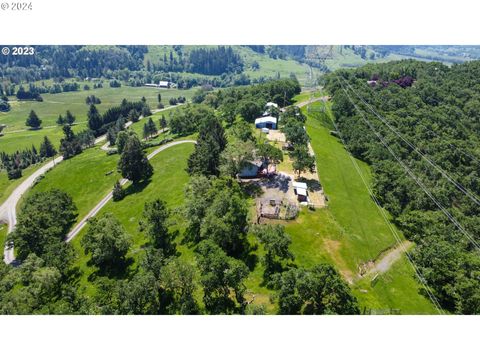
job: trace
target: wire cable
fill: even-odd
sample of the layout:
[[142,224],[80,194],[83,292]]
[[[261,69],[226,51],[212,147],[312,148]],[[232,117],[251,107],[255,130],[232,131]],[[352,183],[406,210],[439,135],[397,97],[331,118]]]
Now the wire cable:
[[476,205],[480,206],[480,199],[474,194],[454,179],[444,170],[425,154],[408,140],[396,129],[384,118],[376,112],[374,108],[363,99],[343,77],[341,78],[350,89],[356,96],[372,113],[376,115],[377,118],[393,132],[403,141],[414,151],[421,156],[424,160],[438,171],[451,183],[459,190],[473,201],[474,201]]
[[342,84],[342,89],[349,100],[355,108],[360,115],[364,122],[372,131],[384,146],[394,158],[403,168],[406,172],[416,183],[435,204],[447,217],[462,233],[478,250],[480,250],[480,246],[471,234],[469,234],[466,230],[458,221],[432,194],[426,187],[423,183],[401,159],[400,159],[386,142],[384,138],[382,137],[368,120],[352,99],[348,93]]
[[394,227],[389,220],[385,209],[381,206],[379,201],[372,189],[365,178],[361,170],[350,152],[349,152],[345,142],[335,122],[332,119],[332,122],[343,145],[347,151],[350,159],[354,167],[361,179],[369,194],[372,198],[379,212],[393,236],[398,246],[400,246],[406,257],[409,263],[412,267],[416,275],[431,301],[439,314],[443,315],[444,313],[438,300],[435,296],[432,291],[429,287],[425,278],[421,274],[404,245],[404,244]]

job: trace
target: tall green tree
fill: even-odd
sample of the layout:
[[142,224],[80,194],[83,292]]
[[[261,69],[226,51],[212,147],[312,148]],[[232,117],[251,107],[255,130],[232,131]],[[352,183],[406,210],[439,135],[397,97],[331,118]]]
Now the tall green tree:
[[147,123],[145,123],[143,127],[142,135],[145,140],[149,138],[150,134],[150,130]]
[[139,120],[140,115],[139,114],[135,109],[132,109],[128,114],[127,119],[133,123],[138,122]]
[[157,128],[154,121],[153,122],[152,118],[149,118],[147,124],[149,131],[149,135],[152,136],[156,134],[157,134],[158,129]]
[[37,115],[34,110],[31,110],[28,117],[26,121],[26,126],[28,126],[31,128],[38,128],[40,127],[42,122],[40,118]]
[[162,249],[165,255],[172,255],[175,251],[175,245],[173,242],[173,234],[169,232],[168,224],[170,213],[164,201],[159,199],[158,199],[145,203],[144,209],[140,223],[140,230],[145,232],[149,240],[150,240],[154,247]]
[[127,141],[121,155],[118,165],[118,167],[123,177],[128,179],[137,184],[140,181],[149,179],[153,173],[153,168],[149,162],[145,154],[140,141],[136,136],[133,135],[128,137]]
[[197,248],[197,261],[201,274],[201,281],[204,291],[204,301],[207,311],[213,314],[223,314],[241,311],[244,305],[244,296],[245,288],[244,281],[248,275],[248,267],[242,262],[226,255],[222,249],[212,241],[202,241]]
[[22,205],[21,210],[18,215],[18,221],[16,226],[14,232],[9,235],[8,241],[15,244],[18,259],[23,260],[30,254],[33,253],[42,258],[46,256],[51,251],[63,251],[58,249],[57,244],[61,247],[65,245],[64,239],[69,229],[76,219],[77,215],[77,209],[70,196],[62,191],[54,189],[49,191],[35,193],[28,197]]
[[291,269],[281,274],[276,274],[276,285],[279,290],[279,310],[281,314],[310,314],[314,315],[329,314],[338,314],[345,315],[358,314],[359,310],[356,298],[352,295],[348,286],[341,277],[331,265],[323,264],[315,266],[312,270],[306,270],[302,268],[296,269]]
[[206,176],[196,176],[191,177],[189,182],[185,188],[185,194],[184,217],[187,221],[187,225],[185,233],[185,241],[197,243],[201,240],[201,236],[200,232],[202,223],[205,217],[206,211],[210,204],[211,199],[209,198],[209,194],[211,187],[211,182]]
[[116,138],[115,143],[117,147],[118,153],[122,154],[128,139],[132,134],[126,130],[122,131],[119,131],[117,134]]
[[98,131],[103,125],[103,121],[95,105],[91,104],[88,111],[87,115],[88,125],[91,130],[95,132],[99,132]]
[[286,234],[283,226],[267,224],[255,227],[253,232],[260,243],[263,244],[265,250],[265,254],[263,258],[263,262],[265,267],[264,277],[268,282],[270,279],[272,274],[283,271],[285,262],[286,263],[294,260],[294,256],[289,248],[292,242],[290,236]]
[[56,149],[48,138],[49,137],[45,136],[43,141],[41,145],[40,144],[40,149],[39,151],[41,156],[45,158],[52,157],[56,155],[57,153]]
[[227,145],[227,140],[222,126],[216,117],[210,117],[205,119],[200,128],[199,134],[194,152],[191,155],[188,160],[188,166],[187,170],[190,175],[195,174],[208,176],[212,175],[217,176],[219,175],[220,159],[220,155]]
[[160,129],[161,127],[162,131],[165,131],[165,129],[167,126],[167,122],[165,117],[166,116],[162,114],[162,115],[159,121]]
[[207,195],[210,200],[210,204],[206,210],[200,228],[200,236],[204,239],[210,239],[220,246],[228,255],[238,257],[247,249],[246,231],[248,224],[247,220],[248,208],[241,189],[236,181],[232,179],[219,179],[214,182]]
[[75,117],[70,111],[71,110],[67,110],[66,113],[65,120],[67,124],[71,125],[75,122],[76,118]]
[[98,218],[93,218],[89,220],[89,227],[84,237],[82,238],[81,243],[86,253],[91,255],[91,262],[103,270],[111,270],[123,266],[125,262],[125,257],[131,245],[131,238],[127,233],[119,221],[109,212]]
[[291,152],[291,156],[293,160],[292,166],[295,172],[300,176],[302,172],[308,171],[312,173],[315,171],[315,157],[309,153],[308,148],[304,146],[300,146],[302,147],[297,147]]
[[199,314],[199,307],[195,298],[195,293],[198,287],[197,283],[196,268],[190,264],[177,258],[171,258],[171,260],[162,268],[160,276],[160,284],[164,292],[165,296],[168,300],[168,304],[166,308],[166,313],[173,314]]
[[235,142],[229,143],[221,155],[221,161],[220,170],[222,174],[235,178],[241,171],[244,167],[248,165],[250,161],[254,160],[254,153],[255,147],[253,143],[249,141],[248,142],[236,141]]

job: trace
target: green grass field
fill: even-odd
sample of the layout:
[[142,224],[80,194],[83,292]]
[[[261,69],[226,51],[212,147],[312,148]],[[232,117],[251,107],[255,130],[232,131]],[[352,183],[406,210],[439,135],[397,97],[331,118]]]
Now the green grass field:
[[[53,169],[46,173],[44,178],[39,181],[28,193],[42,192],[52,189],[61,189],[71,196],[78,209],[78,220],[82,219],[108,192],[112,190],[115,181],[121,177],[116,171],[119,155],[108,155],[97,146],[86,150],[82,153],[71,159],[66,160],[60,163]],[[107,175],[111,170],[114,173]]]
[[[123,86],[119,88],[110,88],[107,84],[105,88],[55,94],[43,94],[43,102],[24,101],[20,102],[12,99],[11,103],[12,109],[7,113],[0,113],[0,123],[8,125],[4,132],[4,136],[0,137],[0,150],[8,153],[34,145],[38,147],[45,135],[49,137],[57,148],[63,135],[61,127],[55,125],[59,115],[69,110],[75,115],[78,123],[74,128],[76,132],[86,128],[86,118],[88,107],[85,103],[85,98],[89,95],[94,95],[100,98],[102,103],[96,106],[101,113],[109,108],[120,104],[123,99],[138,101],[144,96],[152,109],[156,109],[158,92],[162,94],[162,102],[167,106],[170,98],[184,96],[189,100],[196,89],[181,90],[175,89],[160,89],[144,87],[135,87]],[[42,129],[36,130],[29,130],[25,125],[25,121],[31,109],[35,111],[42,121]]]
[[0,224],[0,245],[2,249],[5,245],[5,242],[7,234],[7,225],[5,224]]
[[154,121],[156,126],[158,130],[161,130],[159,123],[160,118],[164,115],[167,120],[167,122],[172,113],[176,111],[179,111],[183,105],[169,109],[167,108],[163,110],[153,114],[147,118],[141,119],[137,122],[132,124],[130,127],[141,139],[143,136],[143,127],[146,121],[150,118]]
[[[269,78],[275,78],[279,73],[281,77],[287,77],[294,73],[303,87],[310,82],[310,69],[308,65],[300,63],[294,60],[286,59],[276,59],[270,58],[268,54],[260,54],[247,47],[235,45],[231,47],[241,56],[244,63],[244,73],[252,79],[258,79],[262,77]],[[179,58],[171,46],[149,46],[149,50],[145,57],[144,64],[148,61],[155,63],[163,62],[163,57],[165,53],[168,59],[171,51],[174,58]],[[217,47],[215,46],[193,46],[190,45],[181,47],[184,54],[187,58],[189,52],[196,48]],[[205,78],[214,77],[213,76],[183,72],[181,76],[188,77],[196,77],[200,76]],[[312,74],[315,80],[320,73],[318,69],[312,68]],[[259,70],[252,70],[252,64],[255,60],[259,65]]]
[[36,164],[22,171],[23,176],[21,178],[13,180],[9,180],[7,174],[5,170],[0,171],[0,204],[2,204],[8,197],[15,188],[43,164],[44,163],[39,163],[41,164]]
[[[184,195],[184,187],[188,181],[188,175],[185,170],[188,157],[193,150],[193,144],[182,144],[165,150],[150,160],[154,170],[154,174],[148,184],[144,187],[136,187],[131,184],[124,186],[128,195],[122,200],[118,202],[109,202],[100,212],[98,216],[107,212],[114,214],[132,237],[133,245],[128,256],[134,259],[134,264],[141,254],[142,248],[146,241],[143,235],[139,230],[139,221],[142,215],[145,202],[158,198],[166,201],[170,209],[175,209],[183,203]],[[88,294],[94,291],[94,284],[87,279],[97,270],[88,265],[89,257],[84,254],[80,241],[87,230],[87,225],[77,237],[72,240],[72,244],[77,251],[78,259],[75,264],[82,272],[81,282],[85,287]],[[178,249],[181,253],[183,258],[193,262],[193,253],[188,247],[180,245]],[[172,230],[180,230],[182,223],[181,217],[175,216],[176,225],[172,226]]]
[[[348,153],[336,137],[330,135],[331,125],[328,118],[313,111],[308,117],[306,126],[316,157],[320,181],[329,200],[328,208],[312,211],[303,208],[298,219],[286,223],[286,229],[292,238],[292,250],[299,265],[309,267],[322,262],[332,263],[350,283],[354,293],[357,297],[361,308],[374,309],[380,312],[386,312],[390,309],[399,309],[402,314],[412,314],[435,313],[435,307],[419,292],[420,286],[415,279],[413,270],[404,256],[386,273],[380,276],[377,282],[372,286],[369,276],[361,280],[357,280],[358,265],[369,260],[373,260],[384,250],[392,246],[395,242],[390,232],[351,161]],[[371,175],[368,165],[355,159],[366,179],[371,182]]]
[[[267,54],[261,54],[257,53],[251,49],[243,46],[234,46],[235,50],[237,50],[242,57],[245,64],[244,69],[244,73],[251,77],[253,79],[257,79],[261,77],[275,78],[278,72],[281,77],[287,77],[293,74],[296,76],[302,86],[304,86],[310,83],[310,68],[308,65],[300,63],[294,60],[271,59]],[[315,80],[320,73],[319,69],[312,68],[312,75]],[[254,61],[258,62],[259,66],[259,70],[253,70],[251,66]]]

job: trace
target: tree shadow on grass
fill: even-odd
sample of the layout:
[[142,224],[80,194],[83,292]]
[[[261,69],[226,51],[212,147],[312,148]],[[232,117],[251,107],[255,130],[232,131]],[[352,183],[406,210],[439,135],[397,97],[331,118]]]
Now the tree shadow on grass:
[[323,188],[322,187],[319,181],[315,179],[308,179],[301,177],[297,180],[300,182],[302,182],[306,183],[309,190],[314,192],[319,191]]
[[81,278],[82,274],[82,273],[79,266],[73,266],[66,270],[65,275],[67,282],[73,284],[78,284]]
[[254,252],[258,250],[258,244],[256,244],[246,243],[244,249],[240,255],[240,259],[244,262],[251,272],[252,271],[253,271],[257,264],[259,260],[258,255]]
[[130,195],[131,195],[142,192],[150,183],[151,182],[151,178],[149,178],[149,179],[141,181],[142,182],[134,183],[130,184],[124,191],[124,198]]
[[[131,273],[130,267],[134,262],[133,258],[129,257],[130,258],[123,259],[119,261],[114,264],[105,265],[104,267],[99,268],[94,272],[87,277],[90,282],[94,282],[99,276],[106,277],[117,280],[122,280],[130,277]],[[87,264],[92,267],[96,267],[90,260]]]
[[264,193],[259,183],[253,181],[251,182],[246,182],[241,184],[245,194],[250,197],[255,198],[260,196]]

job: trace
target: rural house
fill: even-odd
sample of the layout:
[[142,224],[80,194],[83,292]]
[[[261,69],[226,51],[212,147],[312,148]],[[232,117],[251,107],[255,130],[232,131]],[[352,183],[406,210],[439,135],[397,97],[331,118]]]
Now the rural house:
[[243,168],[240,172],[239,175],[240,178],[252,178],[257,177],[264,165],[262,161],[261,160],[257,160],[255,161],[249,161]]
[[253,161],[249,161],[243,168],[238,175],[241,178],[268,177],[276,174],[276,166],[273,164],[269,164],[260,160],[255,160]]

